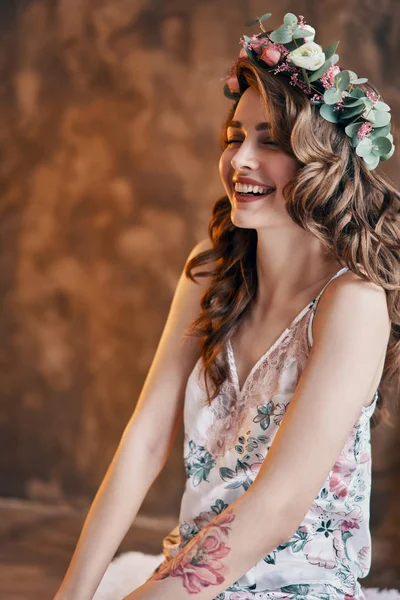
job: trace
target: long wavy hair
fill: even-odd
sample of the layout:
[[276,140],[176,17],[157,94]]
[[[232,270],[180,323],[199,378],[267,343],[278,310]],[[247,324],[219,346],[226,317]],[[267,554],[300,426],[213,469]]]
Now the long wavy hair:
[[[329,255],[361,277],[383,287],[386,293],[391,329],[383,373],[378,390],[378,402],[371,421],[371,427],[376,427],[381,421],[391,424],[391,418],[398,406],[400,385],[400,193],[385,174],[367,170],[362,160],[356,153],[342,127],[326,121],[302,91],[291,85],[283,74],[274,75],[243,58],[237,60],[236,69],[241,94],[250,86],[261,96],[269,117],[272,137],[284,152],[298,160],[300,167],[283,191],[287,212],[295,223],[318,238]],[[198,277],[208,276],[211,280],[201,298],[201,311],[185,333],[201,337],[201,353],[208,404],[216,397],[227,376],[225,363],[218,356],[225,343],[234,333],[244,312],[254,300],[257,288],[256,254],[257,234],[256,230],[236,227],[231,220],[231,205],[227,195],[215,200],[207,230],[213,247],[196,255],[186,264],[185,275],[193,281]],[[238,104],[238,99],[233,105],[221,130],[221,150],[226,149],[226,130]],[[372,84],[366,83],[361,86],[364,91],[378,92]],[[205,264],[208,268],[193,275],[193,270]]]

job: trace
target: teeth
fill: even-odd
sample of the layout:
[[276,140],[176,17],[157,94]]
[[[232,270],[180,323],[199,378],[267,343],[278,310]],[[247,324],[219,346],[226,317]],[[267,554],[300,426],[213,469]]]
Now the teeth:
[[264,194],[272,190],[272,188],[264,187],[256,185],[246,184],[236,183],[235,186],[235,191],[246,194],[250,192]]

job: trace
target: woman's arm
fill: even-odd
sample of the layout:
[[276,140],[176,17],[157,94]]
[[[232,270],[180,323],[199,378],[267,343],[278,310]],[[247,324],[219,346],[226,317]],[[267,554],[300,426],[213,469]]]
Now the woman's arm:
[[[136,407],[124,431],[115,454],[91,506],[65,577],[54,600],[91,600],[108,566],[137,513],[147,492],[168,458],[182,415],[185,388],[188,377],[200,353],[199,341],[191,337],[182,343],[185,328],[200,312],[200,297],[207,284],[207,278],[202,278],[197,285],[185,277],[183,270],[177,286],[163,333]],[[210,242],[206,239],[195,246],[187,259],[210,246]]]
[[344,446],[363,407],[373,396],[373,380],[386,349],[390,331],[390,324],[384,290],[371,283],[342,277],[333,282],[321,298],[314,324],[314,343],[306,365],[277,434],[253,484],[248,490],[201,530],[178,554],[142,586],[129,595],[124,600],[185,600],[194,595],[200,600],[211,600],[235,582],[259,561],[292,536],[308,511]]

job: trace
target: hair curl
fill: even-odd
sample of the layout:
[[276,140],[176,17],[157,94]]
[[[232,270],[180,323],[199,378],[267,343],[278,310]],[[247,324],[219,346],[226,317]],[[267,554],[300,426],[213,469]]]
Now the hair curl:
[[[362,160],[356,153],[342,127],[328,122],[319,115],[318,107],[310,103],[304,92],[290,85],[284,74],[274,75],[243,58],[237,60],[236,69],[241,94],[250,86],[260,94],[269,116],[272,136],[282,150],[299,161],[300,167],[283,191],[288,213],[295,223],[318,238],[331,256],[361,277],[383,287],[386,292],[391,329],[383,373],[378,390],[378,402],[371,421],[371,427],[375,427],[382,421],[391,424],[391,413],[397,408],[400,387],[400,193],[385,174],[367,170]],[[201,299],[201,312],[188,328],[187,334],[201,336],[201,350],[208,403],[218,395],[220,387],[227,376],[225,365],[218,357],[227,340],[232,336],[245,310],[253,302],[257,287],[256,257],[257,235],[255,230],[236,227],[231,220],[231,203],[226,195],[214,202],[208,232],[213,248],[197,254],[186,264],[185,275],[195,282],[195,277],[210,276],[210,282]],[[235,101],[221,130],[221,150],[225,148],[227,123],[232,118],[239,101]],[[211,267],[207,270],[193,274],[193,269],[205,264]],[[366,91],[378,92],[372,84],[366,83],[361,86]],[[208,378],[214,387],[210,393]]]

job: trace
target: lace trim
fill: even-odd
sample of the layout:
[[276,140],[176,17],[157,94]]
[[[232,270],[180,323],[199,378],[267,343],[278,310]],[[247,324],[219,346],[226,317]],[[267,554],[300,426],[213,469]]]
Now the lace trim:
[[235,372],[236,368],[232,357],[226,346],[225,357],[229,368],[227,380],[222,384],[219,396],[212,402],[211,407],[215,417],[207,430],[207,450],[215,457],[222,456],[230,449],[236,445],[240,430],[245,426],[250,409],[271,400],[277,405],[282,399],[282,394],[286,397],[294,391],[309,354],[309,349],[307,335],[307,327],[312,311],[309,310],[295,323],[285,331],[268,354],[258,362],[247,378],[241,391],[235,386]]

